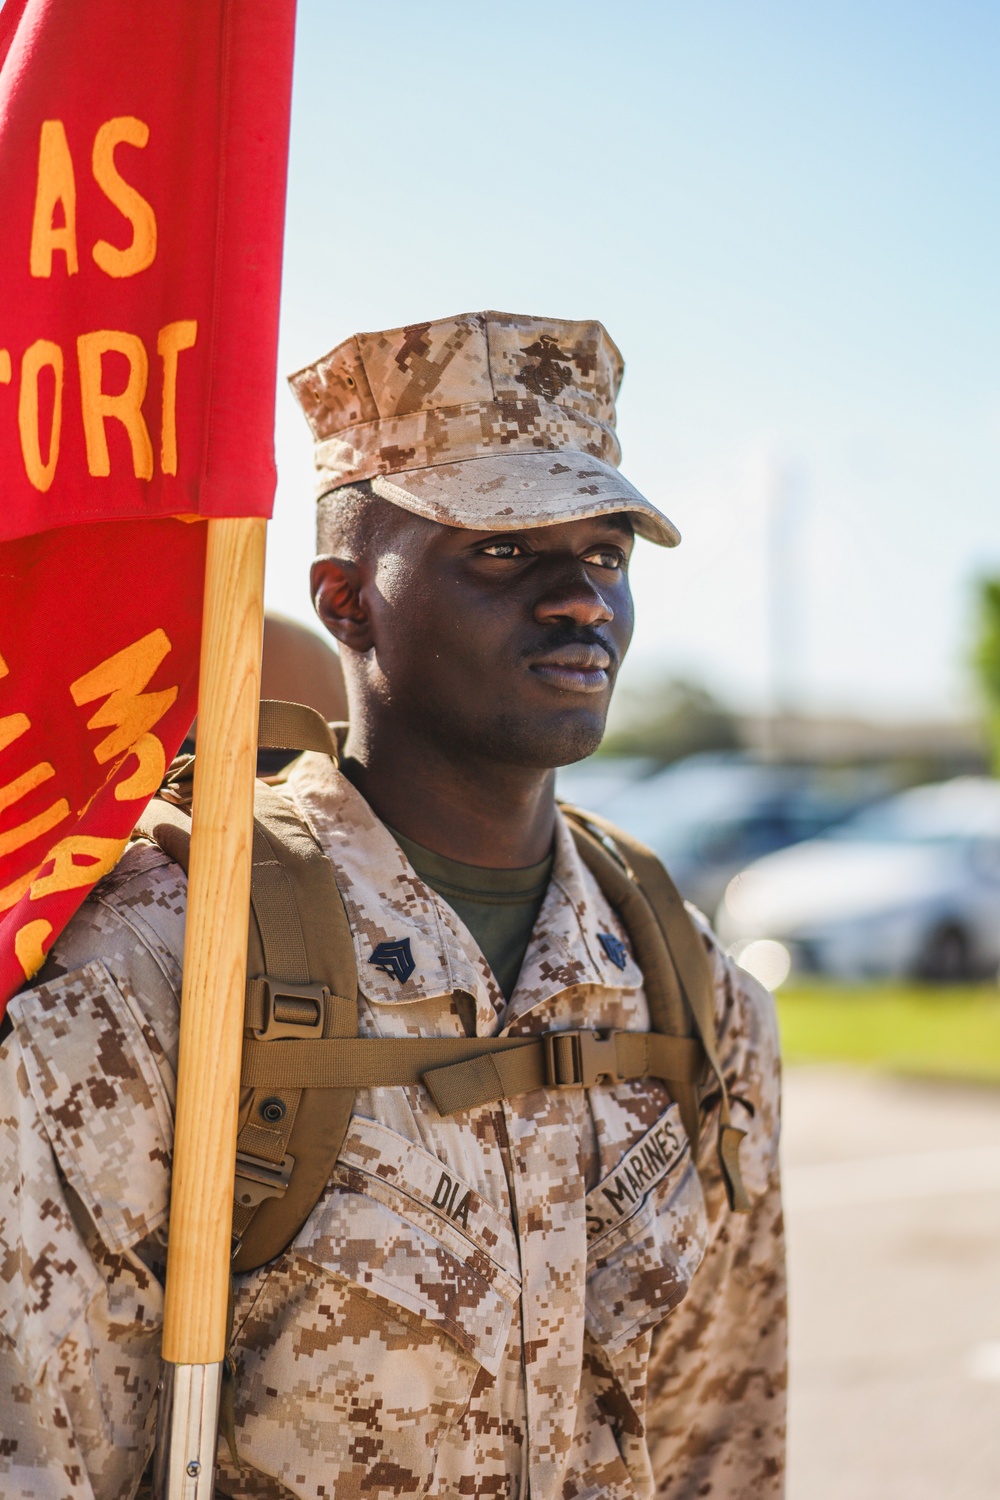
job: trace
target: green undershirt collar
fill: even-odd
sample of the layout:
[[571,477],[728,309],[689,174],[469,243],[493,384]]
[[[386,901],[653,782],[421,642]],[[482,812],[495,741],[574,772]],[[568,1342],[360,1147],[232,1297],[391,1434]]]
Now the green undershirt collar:
[[449,904],[466,925],[487,961],[506,1000],[511,998],[551,876],[553,855],[528,868],[498,869],[465,864],[428,850],[390,827],[390,831],[419,877]]

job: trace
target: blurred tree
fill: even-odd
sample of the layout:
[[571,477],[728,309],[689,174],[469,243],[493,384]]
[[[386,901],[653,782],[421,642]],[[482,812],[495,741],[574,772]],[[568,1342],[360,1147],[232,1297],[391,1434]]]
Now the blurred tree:
[[979,585],[977,642],[974,655],[974,660],[987,713],[987,727],[991,748],[991,755],[994,773],[1000,776],[1000,578],[982,580]]
[[626,692],[617,715],[617,724],[608,731],[599,751],[602,755],[645,757],[666,764],[695,753],[739,748],[741,743],[735,717],[706,689],[687,680],[671,678],[642,690],[634,688]]

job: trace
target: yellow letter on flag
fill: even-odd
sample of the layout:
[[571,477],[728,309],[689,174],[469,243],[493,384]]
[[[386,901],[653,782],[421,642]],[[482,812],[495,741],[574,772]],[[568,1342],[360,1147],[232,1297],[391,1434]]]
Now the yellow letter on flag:
[[[76,236],[76,193],[74,172],[64,126],[62,120],[45,120],[41,127],[35,204],[32,227],[30,253],[30,272],[33,277],[47,278],[51,276],[53,251],[60,250],[65,254],[67,273],[72,276],[78,272],[78,256]],[[61,205],[64,223],[57,227],[53,222],[56,206]]]

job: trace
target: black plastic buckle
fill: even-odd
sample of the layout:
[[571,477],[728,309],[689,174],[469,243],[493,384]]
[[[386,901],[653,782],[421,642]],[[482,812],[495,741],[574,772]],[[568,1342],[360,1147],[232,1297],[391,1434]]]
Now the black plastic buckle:
[[574,1087],[592,1087],[603,1077],[610,1082],[622,1081],[619,1073],[615,1037],[617,1033],[613,1030],[603,1034],[592,1029],[543,1033],[546,1086],[555,1088]]
[[239,1150],[236,1154],[236,1180],[234,1190],[234,1200],[245,1208],[255,1208],[265,1199],[283,1196],[288,1187],[295,1163],[294,1157],[286,1155],[280,1164],[272,1163]]
[[257,1040],[268,1041],[286,1038],[322,1038],[327,1004],[330,997],[329,988],[321,985],[295,985],[263,976],[263,1026],[253,1028],[252,1033]]

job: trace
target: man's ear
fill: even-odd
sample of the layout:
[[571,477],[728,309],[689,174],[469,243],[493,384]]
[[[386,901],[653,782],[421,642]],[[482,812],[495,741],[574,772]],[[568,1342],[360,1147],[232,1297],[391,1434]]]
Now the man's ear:
[[312,565],[310,582],[314,606],[319,617],[329,632],[345,647],[361,654],[368,652],[373,644],[370,619],[361,602],[361,582],[358,566],[352,562],[328,556],[316,558]]

